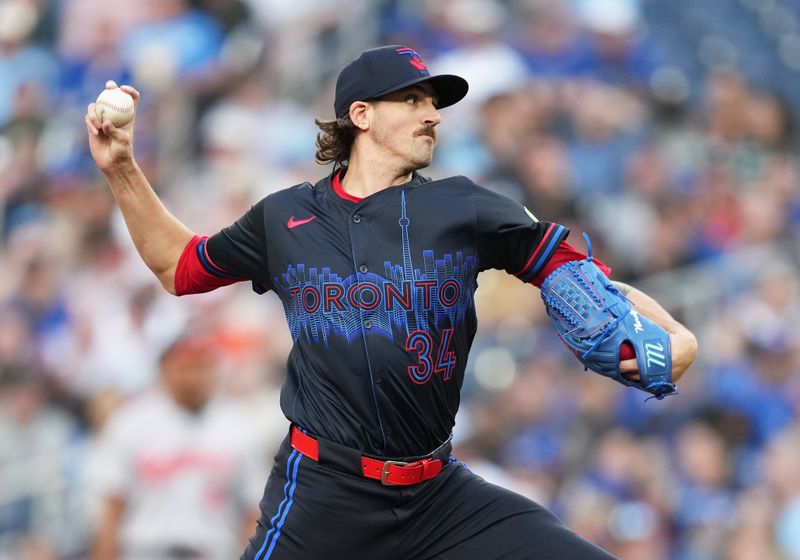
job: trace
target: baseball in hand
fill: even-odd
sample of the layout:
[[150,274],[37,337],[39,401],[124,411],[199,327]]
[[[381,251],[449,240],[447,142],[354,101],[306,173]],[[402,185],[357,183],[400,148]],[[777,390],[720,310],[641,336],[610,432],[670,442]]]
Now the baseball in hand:
[[114,126],[123,126],[132,120],[134,116],[134,100],[130,95],[119,88],[104,89],[98,97],[95,104],[95,112],[98,118],[103,122],[107,117]]
[[624,341],[620,348],[620,360],[626,360],[636,358],[635,350],[632,344],[628,341]]

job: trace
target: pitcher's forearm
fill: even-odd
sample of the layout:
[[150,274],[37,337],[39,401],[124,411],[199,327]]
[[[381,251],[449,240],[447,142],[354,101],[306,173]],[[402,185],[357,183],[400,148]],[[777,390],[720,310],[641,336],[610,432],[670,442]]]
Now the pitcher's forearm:
[[153,190],[148,180],[135,162],[131,160],[129,164],[120,165],[111,170],[106,171],[106,176],[116,201],[123,215],[130,235],[139,254],[145,263],[156,276],[167,291],[175,294],[174,275],[178,261],[185,247],[193,236],[193,232],[168,211]]
[[614,281],[614,285],[623,292],[639,312],[655,322],[665,330],[673,334],[682,330],[686,330],[686,327],[676,320],[653,298],[640,290],[622,282]]
[[698,350],[696,337],[689,329],[670,315],[655,299],[643,292],[626,284],[617,281],[613,282],[626,296],[641,314],[645,316],[660,326],[671,335],[673,346],[673,382],[677,382],[688,368],[695,360]]

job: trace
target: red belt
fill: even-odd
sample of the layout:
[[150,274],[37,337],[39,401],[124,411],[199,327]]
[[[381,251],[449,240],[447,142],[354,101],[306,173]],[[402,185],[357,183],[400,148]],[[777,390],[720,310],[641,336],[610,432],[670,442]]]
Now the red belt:
[[[442,469],[442,462],[438,459],[427,458],[412,462],[407,462],[375,459],[362,456],[361,461],[362,476],[380,481],[384,485],[390,486],[399,485],[413,485],[436,477]],[[296,450],[315,461],[319,461],[319,446],[316,439],[302,432],[296,426],[292,426],[291,435],[291,446]]]

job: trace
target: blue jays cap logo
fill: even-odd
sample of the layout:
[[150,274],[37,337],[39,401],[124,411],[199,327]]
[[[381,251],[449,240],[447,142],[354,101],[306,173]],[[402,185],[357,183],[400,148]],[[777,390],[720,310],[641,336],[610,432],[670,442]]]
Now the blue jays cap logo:
[[429,75],[429,71],[417,52],[412,49],[405,47],[396,49],[396,52],[401,55],[410,55],[409,63],[415,68],[423,75]]

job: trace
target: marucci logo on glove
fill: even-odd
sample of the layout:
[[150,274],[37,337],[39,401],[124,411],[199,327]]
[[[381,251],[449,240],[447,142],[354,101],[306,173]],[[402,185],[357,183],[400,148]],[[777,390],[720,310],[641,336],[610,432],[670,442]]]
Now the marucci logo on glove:
[[646,341],[644,344],[647,368],[654,366],[661,368],[666,367],[667,358],[665,349],[663,345],[660,341],[656,340],[654,341]]

